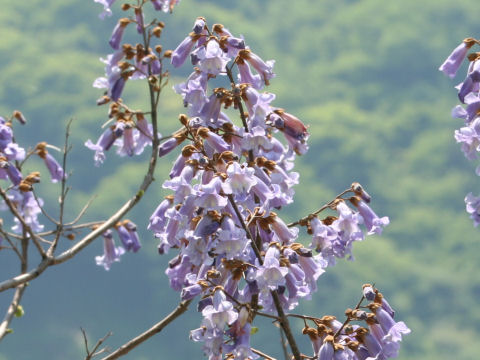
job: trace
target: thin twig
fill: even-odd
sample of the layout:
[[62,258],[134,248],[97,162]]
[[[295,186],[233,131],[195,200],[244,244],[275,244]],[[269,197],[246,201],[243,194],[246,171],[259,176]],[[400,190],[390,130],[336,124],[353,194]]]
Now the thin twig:
[[180,302],[178,306],[172,312],[159,322],[149,329],[126,343],[110,354],[101,360],[111,360],[116,359],[126,354],[136,347],[164,329],[168,325],[187,310],[189,305],[192,300]]
[[25,289],[27,285],[23,284],[16,288],[14,295],[5,315],[4,319],[0,325],[0,341],[9,333],[9,325],[14,317],[19,305]]
[[70,226],[76,224],[86,212],[88,208],[89,208],[91,204],[97,196],[98,195],[93,195],[87,202],[84,206],[80,211],[76,218],[72,221],[68,223],[65,224],[65,226]]
[[32,189],[32,191],[31,191],[38,206],[41,211],[41,213],[53,223],[53,224],[58,225],[58,221],[53,218],[53,217],[49,215],[41,204],[40,200],[37,196],[36,192]]
[[310,220],[310,219],[326,209],[332,206],[336,200],[340,199],[341,197],[347,193],[352,191],[352,189],[348,188],[339,194],[331,201],[324,205],[320,208],[314,212],[306,216],[299,220],[292,223],[287,224],[288,227],[292,227],[298,225],[303,222]]
[[251,347],[251,351],[256,354],[268,360],[276,360],[276,358],[274,358],[256,349],[252,348]]
[[112,336],[112,332],[107,333],[103,338],[99,339],[92,350],[90,351],[88,347],[88,343],[87,336],[85,331],[82,327],[81,329],[84,341],[86,351],[87,355],[86,354],[85,360],[90,360],[99,355],[105,352],[109,351],[108,347],[103,348],[97,351],[97,350],[105,341],[108,337]]
[[22,256],[19,251],[17,247],[12,241],[10,238],[9,234],[3,230],[3,229],[0,225],[0,233],[6,240],[10,245],[12,250],[16,253],[20,260],[21,262],[22,260]]

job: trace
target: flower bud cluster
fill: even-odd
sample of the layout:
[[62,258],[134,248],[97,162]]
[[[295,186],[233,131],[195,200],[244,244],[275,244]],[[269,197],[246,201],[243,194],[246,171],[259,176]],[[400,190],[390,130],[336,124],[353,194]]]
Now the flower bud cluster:
[[[308,317],[306,320],[314,321],[315,327],[311,327],[306,324],[302,333],[308,335],[312,343],[314,358],[321,360],[346,359],[354,360],[361,359],[386,359],[396,357],[398,352],[403,335],[409,334],[410,330],[403,321],[395,322],[394,317],[395,313],[381,293],[370,284],[365,284],[363,288],[363,299],[355,309],[347,309],[345,312],[347,319],[343,324],[333,316],[325,316],[321,318]],[[365,299],[370,302],[365,306],[360,306]]]
[[[439,69],[452,79],[455,76],[462,63],[467,59],[469,63],[466,76],[463,82],[456,86],[458,93],[458,97],[463,105],[457,105],[452,110],[452,117],[464,120],[464,126],[455,131],[455,138],[458,143],[461,143],[461,148],[466,158],[470,160],[477,159],[480,148],[480,56],[480,52],[467,53],[475,45],[480,45],[479,41],[473,38],[465,38],[462,43],[455,48]],[[465,197],[466,209],[470,216],[476,227],[480,222],[480,197],[475,197],[471,192]],[[476,174],[480,176],[480,165],[476,169]]]
[[[211,360],[227,354],[237,359],[254,358],[249,346],[250,330],[254,310],[261,308],[266,312],[277,313],[279,305],[286,310],[294,310],[300,298],[308,298],[317,288],[316,281],[328,265],[333,265],[335,257],[343,257],[350,252],[353,241],[362,240],[365,234],[360,226],[364,224],[369,234],[380,233],[389,218],[378,218],[366,203],[371,199],[357,182],[349,190],[356,195],[348,199],[339,198],[327,206],[338,214],[321,221],[314,215],[299,224],[307,227],[313,236],[311,248],[298,243],[299,228],[287,225],[277,213],[280,208],[293,202],[294,188],[300,175],[292,170],[296,155],[307,152],[308,129],[298,118],[271,104],[276,96],[261,89],[274,77],[272,61],[264,61],[247,47],[243,39],[235,37],[221,25],[214,25],[211,31],[203,18],[197,18],[191,32],[173,52],[171,57],[173,66],[181,66],[189,57],[195,69],[186,81],[174,87],[182,97],[189,114],[180,116],[181,128],[159,147],[159,156],[164,155],[179,146],[184,145],[163,187],[174,192],[160,203],[150,219],[149,228],[160,241],[158,249],[161,254],[177,248],[179,252],[170,262],[166,272],[172,288],[180,292],[184,301],[200,295],[199,310],[203,316],[202,326],[191,332],[191,340],[204,342],[204,350]],[[208,88],[211,82],[217,83],[226,76],[229,87]],[[233,110],[239,113],[241,125],[234,124],[227,111]],[[281,304],[275,304],[272,291]]]
[[[22,172],[21,166],[27,157],[26,151],[16,143],[14,137],[12,120],[17,120],[22,124],[26,123],[25,119],[22,113],[18,111],[14,111],[10,119],[6,119],[0,116],[0,179],[6,180],[9,184],[5,194],[6,198],[1,205],[1,209],[11,211],[11,205],[15,208],[28,226],[35,232],[43,230],[43,225],[38,221],[38,216],[41,212],[42,200],[34,197],[33,190],[33,185],[40,182],[40,173],[36,171],[25,176]],[[64,170],[54,157],[48,152],[47,148],[56,148],[44,142],[37,145],[33,151],[28,154],[28,156],[36,154],[44,161],[45,165],[51,176],[51,181],[54,183],[61,181],[65,178]],[[18,217],[14,217],[15,225],[11,228],[15,233],[23,233],[23,227]]]

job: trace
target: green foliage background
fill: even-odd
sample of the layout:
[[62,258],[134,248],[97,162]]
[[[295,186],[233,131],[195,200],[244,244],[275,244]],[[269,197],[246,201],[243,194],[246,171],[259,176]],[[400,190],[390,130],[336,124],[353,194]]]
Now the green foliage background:
[[[356,262],[343,261],[320,278],[318,294],[298,311],[315,315],[332,314],[341,317],[344,309],[357,303],[362,283],[375,282],[413,332],[404,339],[400,359],[478,359],[477,339],[480,332],[480,288],[478,255],[480,248],[480,235],[466,215],[463,200],[466,193],[478,189],[478,180],[474,175],[474,164],[467,163],[453,139],[453,130],[462,125],[448,116],[456,102],[453,84],[436,70],[446,56],[465,37],[479,35],[478,17],[480,5],[479,1],[409,0],[242,1],[183,0],[172,15],[160,15],[167,24],[162,40],[165,48],[174,48],[190,30],[196,16],[204,16],[210,24],[221,22],[235,34],[243,34],[249,46],[264,59],[276,59],[276,77],[268,90],[278,95],[275,104],[295,114],[310,126],[310,151],[296,165],[301,177],[297,202],[283,213],[292,221],[319,207],[356,180],[361,182],[373,197],[373,206],[379,214],[390,216],[391,224],[381,237],[370,237],[355,247]],[[72,128],[74,148],[70,161],[72,192],[69,210],[72,215],[94,194],[98,195],[87,217],[104,217],[123,202],[136,187],[146,166],[141,159],[119,159],[111,152],[102,168],[93,167],[92,153],[82,145],[87,138],[96,139],[106,118],[106,108],[94,106],[100,91],[90,87],[94,79],[103,74],[103,65],[97,59],[111,51],[106,44],[115,22],[115,16],[103,22],[96,17],[102,7],[92,1],[33,0],[16,2],[0,0],[0,115],[10,115],[15,108],[23,111],[30,124],[17,130],[17,137],[26,144],[44,141],[61,146],[66,122],[74,117]],[[84,354],[80,326],[86,329],[91,344],[110,330],[115,334],[107,341],[113,349],[156,322],[174,307],[179,296],[168,288],[164,269],[170,256],[156,256],[157,241],[144,231],[142,252],[126,256],[107,273],[95,265],[93,257],[103,251],[100,240],[68,263],[49,270],[30,284],[24,298],[25,316],[12,322],[13,333],[0,345],[0,359],[82,359]],[[170,328],[132,353],[127,359],[201,358],[200,347],[188,341],[188,330],[197,327],[200,319],[194,308]],[[145,200],[130,216],[142,228],[162,196],[161,180],[167,176],[171,159],[160,163],[155,183]],[[167,90],[161,102],[161,131],[166,134],[177,128],[177,114],[183,111],[180,97]],[[254,343],[268,353],[280,357],[277,330],[266,321],[255,336]],[[144,84],[131,85],[125,97],[130,104],[145,106]],[[5,251],[0,252],[2,279],[15,273],[17,266]],[[43,197],[54,202],[59,190],[42,183]],[[179,82],[189,69],[172,70],[172,83]],[[0,305],[5,308],[11,293],[0,295]],[[303,338],[302,351],[309,354],[309,343]],[[302,323],[293,326],[300,331]]]

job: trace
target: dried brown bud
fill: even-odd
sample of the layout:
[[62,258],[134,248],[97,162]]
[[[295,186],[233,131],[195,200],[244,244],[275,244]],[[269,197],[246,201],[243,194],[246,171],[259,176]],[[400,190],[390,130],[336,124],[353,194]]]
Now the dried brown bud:
[[126,27],[131,21],[130,19],[126,18],[120,18],[118,22],[121,27]]
[[22,125],[26,124],[26,120],[24,116],[20,111],[16,110],[13,113],[13,117],[17,119]]
[[74,235],[76,234],[70,233],[66,235],[66,238],[72,241],[74,240],[76,236]]
[[22,182],[21,182],[18,187],[20,191],[24,192],[28,192],[32,190],[32,186],[29,184]]
[[130,5],[130,4],[125,3],[123,4],[122,4],[121,8],[124,12],[125,11],[129,10],[131,6]]
[[186,145],[182,150],[182,156],[188,158],[194,153],[198,151],[197,150],[193,145],[189,144],[190,145]]
[[166,50],[164,53],[164,57],[166,58],[170,58],[172,56],[172,52],[174,51],[171,50]]
[[111,99],[107,96],[105,95],[101,97],[96,101],[97,106],[103,105],[109,102],[110,100]]
[[152,34],[158,38],[160,38],[162,32],[162,28],[158,26],[156,27],[152,30]]
[[198,128],[197,132],[197,136],[201,137],[202,138],[207,138],[210,131],[208,128],[204,127],[199,127],[201,128]]
[[179,120],[182,125],[187,126],[189,121],[188,116],[184,114],[180,114],[179,116]]

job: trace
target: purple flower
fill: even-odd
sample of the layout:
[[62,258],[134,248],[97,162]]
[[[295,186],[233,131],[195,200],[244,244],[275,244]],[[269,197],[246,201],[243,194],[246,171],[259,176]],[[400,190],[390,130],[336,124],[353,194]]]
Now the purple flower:
[[137,31],[140,35],[141,34],[143,33],[144,25],[144,19],[143,12],[139,9],[141,8],[135,8],[136,26]]
[[270,60],[265,62],[257,55],[253,53],[248,49],[244,49],[239,52],[239,56],[250,64],[258,73],[261,77],[265,85],[269,85],[269,80],[276,76],[273,72],[274,60]]
[[185,107],[186,106],[190,106],[189,113],[192,116],[197,116],[204,105],[207,101],[206,93],[207,83],[207,74],[198,70],[192,73],[189,77],[186,82],[179,84],[174,86],[175,91],[183,97]]
[[104,6],[104,11],[98,16],[102,19],[106,18],[104,17],[107,16],[111,16],[112,14],[111,8],[110,8],[115,1],[116,0],[94,0],[94,2],[99,3]]
[[[27,192],[22,192],[14,189],[9,192],[8,197],[12,202],[24,219],[26,224],[35,232],[39,232],[43,230],[44,226],[38,222],[38,216],[42,211],[40,207],[43,206],[43,201],[40,199],[37,201],[31,191]],[[23,233],[23,227],[16,217],[14,220],[15,224],[11,229],[16,233]]]
[[205,29],[205,27],[206,23],[204,18],[202,17],[198,17],[195,21],[192,31],[196,34],[198,35],[202,34]]
[[110,46],[115,50],[119,50],[121,41],[126,27],[130,22],[131,21],[127,18],[121,18],[116,25],[112,33],[111,37],[109,41]]
[[297,238],[299,230],[295,227],[291,228],[287,227],[287,226],[279,216],[275,216],[270,226],[272,230],[275,234],[279,241],[284,245],[290,244],[293,240]]
[[279,250],[275,246],[271,246],[266,252],[263,265],[259,267],[256,273],[256,279],[258,283],[260,288],[272,290],[276,290],[280,285],[285,285],[285,277],[289,271],[286,267],[280,266],[279,257]]
[[90,149],[95,151],[94,159],[95,161],[95,165],[98,166],[104,161],[105,157],[104,151],[108,151],[115,141],[116,137],[113,130],[115,128],[112,126],[106,129],[101,135],[96,144],[93,144],[91,140],[89,139],[85,142],[85,146]]
[[163,200],[158,206],[150,218],[149,221],[148,229],[153,231],[155,233],[163,231],[164,228],[168,220],[165,216],[166,211],[172,206],[172,200],[169,196],[169,198]]
[[467,213],[469,213],[470,217],[473,221],[474,222],[474,226],[477,227],[480,223],[480,197],[476,197],[471,193],[470,193],[465,197],[466,209]]
[[451,78],[453,78],[461,65],[466,56],[469,49],[475,44],[475,40],[471,38],[467,38],[459,45],[458,45],[439,68],[439,70],[443,72]]
[[214,333],[221,332],[223,333],[223,330],[226,325],[231,325],[238,317],[238,313],[234,309],[232,303],[226,300],[226,297],[222,291],[218,290],[213,296],[213,305],[209,305],[204,308],[202,312],[207,328],[214,330]]
[[3,121],[1,122],[0,123],[0,150],[4,151],[3,150],[11,143],[13,139],[13,131],[11,127],[7,125],[6,125],[4,121]]
[[251,71],[250,66],[243,59],[239,59],[239,61],[237,61],[238,75],[239,82],[244,84],[248,84],[252,86],[253,88],[258,89],[262,89],[264,85],[264,83],[260,75],[256,74],[254,75]]
[[59,181],[63,180],[64,176],[65,176],[64,171],[60,164],[57,162],[55,158],[48,153],[46,153],[45,157],[42,157],[50,173],[52,182],[55,183]]
[[334,358],[334,353],[335,351],[333,346],[334,338],[334,337],[330,335],[325,338],[321,347],[320,347],[317,359],[320,360],[333,360]]
[[13,165],[3,159],[0,158],[0,171],[4,172],[5,175],[2,175],[2,179],[8,177],[12,183],[12,184],[16,186],[19,185],[23,177],[19,170]]
[[365,202],[361,201],[359,197],[352,197],[350,200],[357,208],[359,212],[363,219],[365,225],[368,231],[368,235],[375,234],[381,234],[383,227],[389,224],[389,218],[385,217],[379,218],[373,211]]
[[171,62],[174,67],[180,67],[185,61],[192,49],[198,39],[198,37],[197,36],[193,37],[189,35],[181,42],[173,52],[171,58]]
[[305,154],[308,149],[306,143],[308,136],[307,128],[298,118],[291,114],[287,113],[282,110],[276,110],[277,117],[272,117],[274,126],[278,129],[282,131],[289,145],[296,153],[300,155]]
[[105,270],[109,270],[112,263],[120,261],[120,256],[126,252],[122,247],[116,247],[114,243],[112,231],[108,230],[103,233],[104,245],[104,255],[95,257],[96,264],[99,265],[104,266]]
[[458,95],[459,99],[462,103],[466,103],[467,100],[471,93],[479,91],[480,73],[480,61],[475,61],[470,64],[467,76],[462,84],[461,84]]
[[159,11],[168,12],[172,12],[174,6],[180,2],[180,0],[151,0],[155,10]]
[[159,146],[159,157],[161,157],[167,154],[175,148],[179,143],[179,141],[175,138],[173,137],[164,142]]
[[197,134],[204,139],[204,142],[209,145],[211,149],[212,149],[216,152],[221,153],[223,152],[231,149],[230,145],[219,135],[211,131],[207,128],[206,127],[202,127],[198,129]]
[[23,161],[25,158],[26,152],[25,154],[25,149],[20,147],[18,144],[14,143],[9,143],[3,150],[4,153],[7,159],[7,160],[11,161],[14,160],[19,161]]
[[224,208],[227,204],[227,197],[220,195],[222,188],[222,180],[218,177],[214,177],[209,183],[201,185],[196,191],[196,195],[195,204],[207,210],[220,210]]
[[123,246],[127,251],[133,251],[134,249],[134,242],[126,228],[122,225],[118,225],[114,227],[116,229]]
[[204,47],[202,46],[196,49],[192,54],[198,61],[198,66],[201,71],[211,76],[215,76],[221,73],[225,72],[225,66],[230,60],[219,46],[218,42],[214,40],[209,40]]
[[246,247],[248,243],[248,239],[244,230],[236,226],[233,220],[229,217],[225,217],[222,221],[220,230],[219,228],[217,239],[218,241],[215,246],[216,252],[219,254],[224,254],[227,259],[239,258],[243,251]]
[[234,162],[227,167],[227,173],[228,177],[225,181],[222,186],[223,189],[226,194],[244,194],[250,192],[250,189],[257,183],[257,179],[254,175],[254,169],[245,165],[246,164],[241,165],[237,162]]
[[456,130],[454,135],[457,142],[462,143],[461,148],[464,154],[467,159],[472,160],[476,158],[477,156],[478,149],[480,145],[480,117],[477,117],[470,123],[466,126]]

